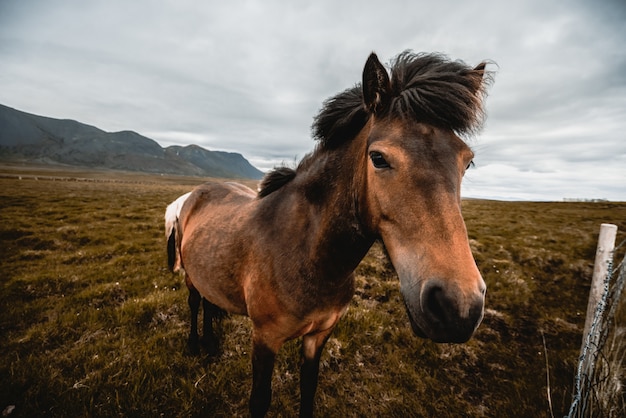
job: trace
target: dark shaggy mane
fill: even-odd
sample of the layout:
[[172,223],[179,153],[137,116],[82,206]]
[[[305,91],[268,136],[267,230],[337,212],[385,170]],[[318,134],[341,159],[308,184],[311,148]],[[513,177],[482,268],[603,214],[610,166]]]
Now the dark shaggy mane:
[[258,192],[258,197],[262,198],[274,192],[293,180],[299,171],[305,170],[314,163],[316,154],[315,151],[305,155],[300,161],[297,166],[297,168],[293,168],[285,166],[276,167],[265,175],[261,181]]
[[354,138],[366,124],[370,116],[363,105],[363,97],[361,85],[357,85],[325,101],[321,110],[314,120],[312,127],[312,133],[314,138],[319,141],[322,146],[327,147],[332,147],[341,144],[346,140]]
[[272,193],[291,181],[296,175],[296,170],[288,167],[277,167],[264,176],[260,184],[257,197],[262,198]]
[[[484,71],[484,63],[475,69],[460,61],[452,61],[440,54],[415,54],[410,51],[404,51],[391,62],[391,96],[387,111],[388,115],[427,123],[442,128],[452,130],[459,135],[471,134],[479,130],[484,119],[483,98],[491,77],[489,73]],[[312,128],[314,138],[320,141],[321,146],[332,148],[354,137],[364,126],[370,116],[363,105],[362,90],[360,84],[327,100],[314,120]]]

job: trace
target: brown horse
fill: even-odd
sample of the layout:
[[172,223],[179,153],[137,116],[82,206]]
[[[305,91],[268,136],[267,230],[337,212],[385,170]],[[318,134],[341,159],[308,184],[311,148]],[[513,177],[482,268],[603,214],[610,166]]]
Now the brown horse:
[[236,183],[205,183],[169,206],[166,219],[171,268],[184,268],[192,315],[189,341],[191,348],[198,344],[197,321],[200,301],[204,300],[204,344],[211,354],[218,352],[211,321],[220,310],[250,316],[252,323],[252,355],[253,383],[249,405],[252,416],[264,416],[270,405],[272,375],[276,353],[287,340],[302,337],[301,394],[300,416],[312,416],[321,350],[338,321],[343,316],[354,293],[354,270],[376,239],[382,239],[400,279],[400,287],[414,334],[440,342],[463,342],[469,339],[482,319],[486,287],[471,253],[461,212],[460,184],[474,154],[459,136],[475,131],[480,127],[487,75],[484,62],[474,68],[439,55],[404,52],[393,61],[390,75],[373,53],[365,64],[362,83],[326,101],[312,128],[319,145],[293,169],[282,167],[268,173],[257,192]]

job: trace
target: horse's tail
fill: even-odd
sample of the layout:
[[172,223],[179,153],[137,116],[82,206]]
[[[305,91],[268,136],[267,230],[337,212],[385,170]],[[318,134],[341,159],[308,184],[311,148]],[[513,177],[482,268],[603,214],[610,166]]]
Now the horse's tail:
[[176,232],[173,228],[168,239],[167,246],[168,260],[168,264],[169,270],[173,272],[176,265],[177,255],[176,236]]
[[180,240],[181,242],[179,219],[183,205],[191,193],[186,193],[178,198],[167,207],[165,214],[165,233],[167,241],[168,265],[169,269],[173,272],[177,272],[182,268],[182,264],[180,254]]

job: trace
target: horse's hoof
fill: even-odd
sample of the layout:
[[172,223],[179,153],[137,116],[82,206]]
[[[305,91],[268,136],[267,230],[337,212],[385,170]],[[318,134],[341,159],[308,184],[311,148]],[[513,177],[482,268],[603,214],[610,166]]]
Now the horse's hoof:
[[186,354],[192,356],[198,356],[200,353],[199,341],[198,337],[194,338],[189,338],[187,345]]
[[209,339],[202,338],[200,342],[208,355],[212,357],[216,356],[220,353],[219,346],[219,342],[215,339],[207,338]]
[[188,344],[187,349],[185,352],[186,355],[195,357],[200,355],[200,350],[198,346],[199,345],[189,345]]

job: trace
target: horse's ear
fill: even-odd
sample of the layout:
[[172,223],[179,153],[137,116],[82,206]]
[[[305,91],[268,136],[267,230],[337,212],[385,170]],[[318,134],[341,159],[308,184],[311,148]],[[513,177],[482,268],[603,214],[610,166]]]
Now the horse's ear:
[[474,69],[474,71],[481,73],[481,77],[483,75],[486,68],[487,63],[485,62],[481,62],[481,63],[477,65]]
[[390,97],[391,87],[389,77],[386,69],[380,62],[376,54],[372,53],[369,57],[365,65],[363,72],[363,80],[362,84],[364,105],[367,110],[374,114],[381,110],[387,103]]
[[483,83],[489,83],[489,73],[490,72],[486,71],[487,62],[482,62],[469,72],[470,79],[472,79],[475,92],[477,92],[484,89]]

